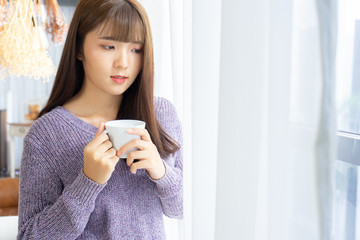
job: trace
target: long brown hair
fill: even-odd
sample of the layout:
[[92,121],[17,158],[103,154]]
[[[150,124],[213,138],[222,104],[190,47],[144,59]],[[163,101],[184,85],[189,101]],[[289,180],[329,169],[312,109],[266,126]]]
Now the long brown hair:
[[83,84],[84,76],[84,71],[82,63],[77,57],[83,53],[83,45],[86,34],[99,27],[104,30],[106,26],[112,26],[111,33],[115,39],[124,42],[141,42],[144,44],[143,51],[143,66],[136,79],[133,83],[123,94],[122,102],[117,115],[117,119],[136,119],[146,121],[146,127],[162,158],[164,158],[180,149],[180,147],[163,129],[156,119],[153,102],[154,74],[153,49],[151,29],[146,11],[140,3],[136,0],[80,0],[74,13],[68,32],[63,51],[54,83],[49,99],[46,105],[39,114],[39,118],[56,107],[64,104],[79,92]]

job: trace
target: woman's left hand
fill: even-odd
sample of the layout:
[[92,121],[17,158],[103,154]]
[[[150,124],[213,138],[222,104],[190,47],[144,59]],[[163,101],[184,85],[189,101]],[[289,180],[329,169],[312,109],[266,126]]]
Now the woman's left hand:
[[[130,134],[139,135],[142,139],[135,139],[125,144],[116,152],[119,157],[128,151],[133,148],[137,148],[140,150],[129,152],[128,154],[126,162],[130,168],[130,172],[134,174],[136,173],[137,169],[145,169],[148,173],[152,179],[158,179],[162,178],[165,174],[166,170],[164,164],[156,147],[151,140],[149,133],[146,129],[141,129],[131,128],[126,131]],[[139,160],[138,162],[134,162],[135,158]]]

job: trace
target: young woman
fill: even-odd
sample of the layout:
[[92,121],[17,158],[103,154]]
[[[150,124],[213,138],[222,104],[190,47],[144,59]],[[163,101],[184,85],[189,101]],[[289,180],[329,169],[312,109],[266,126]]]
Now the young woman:
[[[68,33],[52,92],[47,103],[24,140],[24,148],[20,173],[19,230],[18,239],[144,239],[166,239],[162,220],[163,214],[176,218],[182,218],[182,131],[174,106],[166,99],[153,96],[153,52],[151,31],[147,15],[143,7],[135,0],[79,0]],[[116,119],[134,119],[146,121],[146,129],[128,129],[129,133],[141,136],[141,140],[130,141],[119,149],[114,149],[107,135],[103,133],[104,122]],[[125,162],[119,158],[122,154],[135,147],[140,150],[131,152]]]

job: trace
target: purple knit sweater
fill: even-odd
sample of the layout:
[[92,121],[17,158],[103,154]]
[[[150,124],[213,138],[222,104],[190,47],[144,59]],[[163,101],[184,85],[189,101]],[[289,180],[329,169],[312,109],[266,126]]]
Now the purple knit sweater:
[[[57,107],[50,112],[44,115],[35,122],[24,140],[24,147],[21,165],[19,209],[19,228],[18,239],[44,239],[48,240],[93,239],[166,239],[163,222],[163,212],[167,217],[182,218],[183,207],[182,202],[182,149],[164,159],[166,170],[165,176],[159,180],[152,180],[144,169],[138,170],[135,175],[130,172],[128,167],[123,160],[119,161],[109,181],[103,185],[98,184],[86,177],[83,173],[83,148],[94,138],[97,128],[81,120],[62,107]],[[181,125],[173,105],[167,100],[163,98],[154,98],[156,117],[166,132],[182,146],[182,134]]]

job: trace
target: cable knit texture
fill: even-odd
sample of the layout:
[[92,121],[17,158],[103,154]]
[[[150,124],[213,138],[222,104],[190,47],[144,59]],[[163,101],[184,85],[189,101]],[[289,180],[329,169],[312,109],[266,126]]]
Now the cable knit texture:
[[[36,120],[24,140],[24,147],[21,165],[19,209],[19,228],[18,239],[44,239],[48,240],[93,239],[166,239],[163,222],[163,215],[174,218],[182,218],[183,209],[182,198],[182,149],[163,160],[166,167],[166,174],[159,180],[152,180],[144,169],[138,170],[135,175],[130,172],[129,168],[123,160],[119,161],[109,181],[105,185],[100,185],[86,177],[83,173],[83,148],[94,138],[97,128],[83,121],[75,116],[64,108],[60,106]],[[182,146],[182,134],[181,125],[173,105],[167,100],[163,98],[154,98],[156,117],[166,132],[171,136]]]

